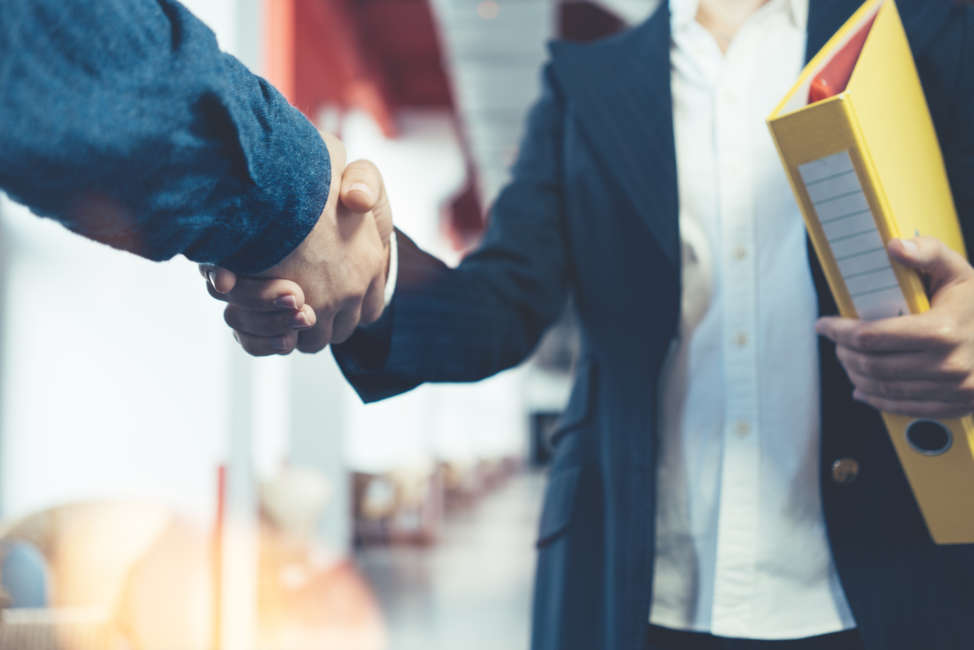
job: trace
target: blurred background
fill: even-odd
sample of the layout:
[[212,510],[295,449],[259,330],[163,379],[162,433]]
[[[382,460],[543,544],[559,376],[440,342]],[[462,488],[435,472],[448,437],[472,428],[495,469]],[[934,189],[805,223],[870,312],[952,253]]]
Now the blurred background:
[[[85,648],[184,650],[292,649],[403,650],[527,648],[536,524],[547,458],[545,434],[567,400],[577,339],[569,311],[525,365],[473,386],[428,386],[366,408],[346,385],[329,354],[253,360],[238,350],[193,265],[182,259],[156,265],[84,240],[0,197],[0,649]],[[314,122],[344,139],[351,159],[368,156],[384,171],[398,228],[453,265],[476,243],[516,153],[523,119],[536,95],[547,42],[555,37],[583,41],[609,35],[648,16],[659,0],[190,0],[185,3],[214,30],[222,46],[275,85]]]

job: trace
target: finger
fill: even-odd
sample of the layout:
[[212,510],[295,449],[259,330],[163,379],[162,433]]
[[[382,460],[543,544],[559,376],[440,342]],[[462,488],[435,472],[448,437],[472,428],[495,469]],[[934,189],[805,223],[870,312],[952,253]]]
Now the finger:
[[365,160],[358,160],[348,164],[343,173],[340,197],[342,204],[350,210],[360,213],[364,213],[374,209],[382,191],[382,178],[377,168],[372,162]]
[[216,291],[211,282],[210,283],[208,279],[205,284],[208,294],[213,298],[219,301],[226,302],[229,300],[229,297],[225,294],[220,293]]
[[385,245],[392,234],[393,224],[390,204],[381,174],[376,166],[372,162],[365,160],[351,162],[346,168],[342,180],[341,200],[344,207],[352,212],[363,213],[372,211],[381,240]]
[[854,373],[859,376],[881,381],[904,380],[962,381],[967,374],[959,370],[945,367],[944,358],[928,353],[916,352],[894,353],[865,353],[841,346],[836,348],[837,357],[848,373]]
[[274,312],[250,310],[230,305],[224,311],[224,320],[230,328],[236,331],[253,336],[269,337],[286,335],[295,330],[303,330],[312,327],[316,321],[314,311],[306,304],[297,312],[290,310],[282,310]]
[[919,380],[892,380],[882,381],[850,371],[849,377],[856,389],[864,394],[874,397],[893,400],[934,401],[949,403],[973,403],[971,391],[965,389],[955,381]]
[[293,331],[281,336],[266,337],[254,336],[234,331],[234,337],[244,350],[250,355],[260,357],[274,355],[283,355],[288,354],[294,350],[298,340],[298,333]]
[[920,313],[872,321],[863,321],[856,319],[836,317],[824,317],[817,320],[815,328],[817,333],[829,339],[838,345],[863,352],[945,351],[955,344],[946,336],[938,315],[931,312]]
[[228,294],[217,294],[218,299],[223,295],[223,300],[242,308],[259,311],[299,310],[305,303],[304,293],[299,284],[292,281],[273,278],[242,277],[237,280],[236,285]]
[[233,289],[237,280],[237,276],[232,271],[210,264],[200,264],[199,269],[201,274],[215,290],[218,293],[223,294],[227,293]]
[[338,312],[334,320],[331,341],[332,344],[339,344],[344,342],[351,337],[360,324],[362,309],[362,303],[358,302]]
[[909,239],[894,239],[889,242],[888,249],[891,256],[896,261],[907,267],[921,272],[929,278],[932,295],[945,285],[961,279],[974,277],[974,270],[963,256],[949,248],[937,238],[926,236],[919,236]]
[[970,406],[944,402],[921,400],[904,400],[888,399],[867,395],[857,390],[853,395],[854,399],[867,404],[879,410],[884,412],[923,418],[953,418],[962,417],[971,413]]
[[298,336],[297,349],[304,353],[315,353],[324,349],[331,342],[334,316],[330,314],[317,313],[318,321],[314,327],[300,332]]
[[373,281],[365,295],[362,302],[362,309],[360,319],[360,325],[367,325],[372,323],[379,319],[385,308],[385,290],[386,278],[382,276],[377,276]]

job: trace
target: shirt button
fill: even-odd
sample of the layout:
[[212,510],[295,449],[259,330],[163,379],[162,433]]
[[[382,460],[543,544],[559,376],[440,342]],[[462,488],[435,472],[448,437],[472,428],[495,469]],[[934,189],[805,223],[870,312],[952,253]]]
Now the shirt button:
[[744,347],[748,345],[749,339],[747,333],[743,332],[738,332],[734,338],[734,343],[739,347]]
[[733,249],[732,255],[735,260],[741,261],[747,258],[748,254],[748,250],[743,246],[738,246]]
[[743,438],[750,434],[751,428],[750,423],[744,420],[740,420],[735,423],[734,430],[738,437]]
[[831,474],[833,482],[839,485],[847,485],[853,483],[858,477],[860,470],[860,466],[858,461],[852,458],[841,458],[834,461],[831,468]]

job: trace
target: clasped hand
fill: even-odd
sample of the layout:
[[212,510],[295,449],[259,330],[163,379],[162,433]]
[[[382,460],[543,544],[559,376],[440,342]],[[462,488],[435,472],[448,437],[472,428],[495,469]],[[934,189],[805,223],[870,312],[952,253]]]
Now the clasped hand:
[[958,417],[974,412],[974,269],[964,258],[933,237],[918,237],[913,239],[890,241],[889,250],[891,258],[905,266],[917,270],[927,281],[931,307],[928,312],[868,322],[836,317],[821,318],[816,325],[817,332],[835,342],[838,357],[855,387],[854,398],[883,411],[918,417],[943,418]]
[[[286,354],[296,348],[310,353],[347,339],[359,325],[375,321],[383,312],[392,220],[381,177],[371,163],[351,163],[339,177],[340,165],[334,164],[333,185],[341,190],[330,194],[325,211],[311,234],[286,260],[257,277],[238,277],[223,268],[203,267],[213,296],[228,303],[224,316],[244,349],[253,355]],[[942,418],[958,417],[974,412],[974,269],[965,258],[930,236],[890,242],[888,251],[893,260],[920,273],[926,280],[931,307],[928,312],[872,321],[835,317],[820,318],[815,331],[836,343],[836,353],[854,386],[854,398],[883,411],[919,417]],[[333,138],[329,143],[333,161],[344,160],[344,148]]]
[[237,276],[229,270],[207,265],[199,267],[212,297],[228,303],[223,315],[241,346],[254,356],[290,353],[295,349],[305,352],[318,352],[329,344],[343,342],[361,325],[376,321],[384,309],[384,294],[388,270],[390,238],[393,230],[391,213],[381,176],[375,166],[364,160],[345,165],[346,154],[342,143],[331,135],[323,134],[332,161],[332,178],[327,203],[315,226],[300,245],[278,264],[255,276]]

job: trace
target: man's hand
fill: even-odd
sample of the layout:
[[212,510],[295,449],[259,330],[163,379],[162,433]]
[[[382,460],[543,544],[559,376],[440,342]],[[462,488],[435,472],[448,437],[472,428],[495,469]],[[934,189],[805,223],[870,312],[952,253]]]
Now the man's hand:
[[373,164],[366,161],[354,162],[345,167],[345,148],[336,138],[323,133],[332,161],[332,188],[319,221],[303,242],[283,261],[255,277],[238,277],[228,270],[211,266],[201,266],[201,271],[208,281],[208,290],[213,297],[226,302],[225,319],[243,348],[252,355],[288,354],[296,348],[303,352],[317,352],[330,344],[345,341],[359,325],[374,322],[382,314],[389,257],[389,243],[393,228],[390,208],[381,176]]
[[869,322],[827,316],[817,321],[816,330],[836,343],[838,357],[855,387],[854,397],[880,410],[918,417],[945,418],[962,416],[974,412],[974,268],[962,257],[931,236],[890,242],[889,253],[894,260],[921,273],[928,281],[931,309],[924,313]]

